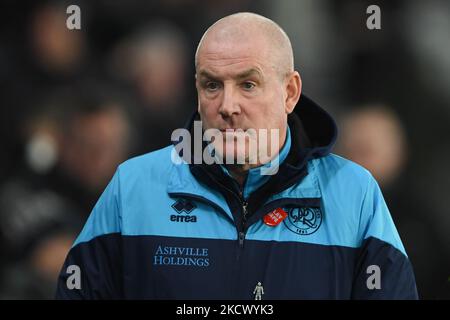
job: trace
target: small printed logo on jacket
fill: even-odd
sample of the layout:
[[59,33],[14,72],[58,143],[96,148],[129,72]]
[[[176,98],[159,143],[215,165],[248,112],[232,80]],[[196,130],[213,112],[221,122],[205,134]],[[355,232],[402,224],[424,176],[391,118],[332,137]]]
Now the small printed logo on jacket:
[[253,292],[253,294],[255,298],[255,300],[262,300],[262,295],[264,295],[264,289],[261,283],[262,282],[258,282]]
[[288,211],[288,218],[284,220],[286,227],[293,232],[300,235],[309,235],[317,231],[321,224],[323,219],[321,209],[318,207],[303,207],[299,208],[290,208]]
[[190,201],[185,199],[178,199],[177,201],[173,203],[171,207],[177,212],[177,215],[174,214],[170,216],[170,221],[175,222],[197,222],[197,216],[193,215],[191,215],[191,212],[196,209],[196,205]]

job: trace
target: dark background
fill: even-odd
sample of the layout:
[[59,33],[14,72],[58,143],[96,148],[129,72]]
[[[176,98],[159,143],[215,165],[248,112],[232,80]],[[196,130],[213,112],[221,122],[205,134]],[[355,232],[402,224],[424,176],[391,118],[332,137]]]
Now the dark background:
[[[450,194],[450,3],[446,1],[329,1],[319,0],[297,1],[218,0],[122,1],[75,1],[3,1],[1,5],[0,52],[0,299],[37,299],[53,297],[56,276],[70,246],[118,164],[128,158],[169,145],[171,131],[182,126],[196,105],[193,64],[195,49],[202,34],[211,23],[228,14],[241,11],[251,11],[265,15],[280,24],[291,38],[298,70],[303,78],[303,91],[336,117],[340,130],[336,152],[365,166],[378,180],[415,271],[420,297],[428,299],[450,299],[450,212],[448,201]],[[81,30],[68,30],[66,9],[71,3],[81,7]],[[381,7],[381,30],[368,30],[366,9],[371,3]]]

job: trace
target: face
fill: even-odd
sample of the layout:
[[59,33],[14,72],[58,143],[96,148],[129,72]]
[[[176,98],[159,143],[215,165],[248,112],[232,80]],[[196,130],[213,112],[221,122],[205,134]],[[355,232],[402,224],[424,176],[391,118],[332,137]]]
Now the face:
[[381,185],[385,185],[395,178],[399,172],[403,163],[405,154],[403,136],[400,125],[388,116],[381,113],[368,112],[351,116],[343,123],[340,146],[340,151],[347,157],[368,169],[375,177]]
[[270,150],[272,139],[269,133],[265,146],[271,154],[277,153],[284,142],[287,122],[287,114],[291,112],[294,107],[286,104],[290,94],[289,81],[284,78],[276,68],[265,41],[256,38],[251,41],[245,43],[234,41],[216,41],[212,39],[205,39],[197,55],[196,82],[198,97],[198,108],[204,129],[218,128],[223,134],[223,149],[215,151],[223,156],[230,156],[235,159],[240,156],[248,160],[254,150],[248,147],[256,145],[258,149],[262,149],[263,139],[259,140],[259,135],[245,135],[245,149],[237,144],[242,142],[239,138],[238,128],[244,131],[252,129],[257,133],[262,133],[261,129],[278,129],[277,136],[279,143],[277,150]]
[[73,120],[70,137],[66,138],[65,165],[71,174],[75,176],[86,187],[93,191],[97,192],[103,189],[113,174],[118,164],[123,161],[127,155],[126,139],[128,127],[121,114],[112,109],[106,111],[77,117]]

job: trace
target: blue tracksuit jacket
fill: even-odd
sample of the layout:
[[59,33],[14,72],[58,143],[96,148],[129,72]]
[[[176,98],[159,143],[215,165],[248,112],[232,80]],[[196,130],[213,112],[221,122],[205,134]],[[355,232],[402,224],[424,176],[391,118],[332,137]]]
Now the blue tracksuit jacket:
[[[273,176],[261,176],[251,171],[242,190],[221,165],[191,164],[174,164],[171,160],[173,145],[122,163],[94,208],[87,222],[68,255],[58,280],[57,299],[253,299],[259,282],[263,292],[262,299],[417,299],[417,294],[413,271],[378,185],[369,172],[357,164],[330,153],[337,136],[335,123],[329,115],[303,94],[294,112],[288,117],[288,138],[279,155],[280,165],[278,173]],[[276,226],[265,225],[263,218],[278,207],[289,215]],[[79,267],[78,272],[73,271],[73,265]]]

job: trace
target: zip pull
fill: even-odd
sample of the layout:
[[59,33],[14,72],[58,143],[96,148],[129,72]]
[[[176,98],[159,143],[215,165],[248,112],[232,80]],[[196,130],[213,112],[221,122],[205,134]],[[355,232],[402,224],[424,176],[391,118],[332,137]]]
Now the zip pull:
[[243,221],[245,222],[247,219],[248,209],[247,211],[248,202],[244,201],[243,201],[242,205],[243,213]]
[[248,211],[247,209],[248,203],[244,200],[243,199],[242,206],[242,210],[243,214],[242,221],[242,228],[240,232],[239,233],[239,243],[241,247],[243,247],[246,234],[245,231],[245,226],[247,218]]
[[241,247],[243,246],[245,238],[245,232],[239,232],[239,243]]
[[247,218],[248,211],[247,206],[248,206],[248,202],[242,197],[242,193],[240,193],[241,202],[242,208],[242,215],[243,213],[241,224],[241,229],[238,234],[239,240],[239,244],[241,248],[243,247],[246,234],[245,229],[246,228],[245,226]]

